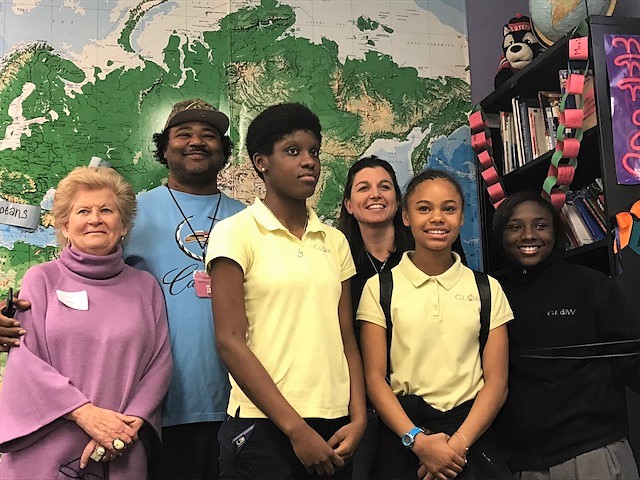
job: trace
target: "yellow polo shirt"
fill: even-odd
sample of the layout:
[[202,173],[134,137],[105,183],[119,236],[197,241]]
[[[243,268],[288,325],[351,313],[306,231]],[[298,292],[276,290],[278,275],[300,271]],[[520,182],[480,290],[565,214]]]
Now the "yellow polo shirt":
[[[420,396],[433,407],[441,411],[446,411],[475,397],[484,384],[479,353],[480,301],[473,271],[460,263],[460,257],[454,252],[455,264],[441,275],[429,276],[416,267],[410,259],[411,252],[405,252],[399,264],[392,269],[393,289],[391,304],[391,314],[393,326],[390,361],[391,365],[391,387],[395,394],[414,394]],[[379,302],[379,278],[377,274],[366,282],[357,313],[357,319],[375,324],[386,328],[385,317]],[[502,288],[494,278],[489,277],[491,296],[490,330],[496,328],[513,319],[513,314]]]
[[[224,257],[235,261],[243,269],[245,304],[248,323],[247,344],[265,368],[285,398],[302,417],[332,419],[347,415],[350,396],[349,373],[339,324],[338,307],[343,282],[357,273],[347,241],[343,234],[336,229],[321,223],[314,211],[308,208],[308,224],[302,239],[298,239],[285,228],[260,200],[256,199],[252,206],[227,219],[220,221],[213,229],[209,238],[206,260],[208,269],[214,259]],[[239,406],[241,418],[265,418],[264,414],[250,400],[231,377],[231,390],[228,413],[234,416]]]

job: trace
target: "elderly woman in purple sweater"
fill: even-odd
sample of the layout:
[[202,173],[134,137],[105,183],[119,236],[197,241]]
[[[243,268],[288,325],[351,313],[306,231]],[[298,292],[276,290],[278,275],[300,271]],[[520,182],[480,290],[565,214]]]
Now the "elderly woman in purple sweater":
[[16,314],[26,332],[21,347],[10,351],[0,401],[0,479],[55,479],[76,478],[143,479],[147,477],[149,451],[159,440],[160,409],[172,372],[165,307],[161,290],[152,276],[124,264],[120,245],[132,222],[135,208],[135,197],[131,187],[114,169],[78,167],[58,184],[52,211],[58,239],[62,247],[59,259],[30,268],[23,278],[21,297],[31,302],[31,309]]

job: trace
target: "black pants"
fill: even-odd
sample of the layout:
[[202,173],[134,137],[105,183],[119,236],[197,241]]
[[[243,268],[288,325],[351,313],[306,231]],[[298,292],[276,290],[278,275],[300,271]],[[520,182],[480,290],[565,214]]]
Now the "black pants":
[[[396,434],[380,420],[378,429],[379,435],[379,454],[374,467],[376,478],[388,480],[394,479],[403,480],[416,480],[419,463],[417,456],[410,450],[405,448]],[[457,476],[455,480],[511,480],[512,476],[495,441],[492,430],[488,429],[470,448],[467,457],[467,463],[461,473]],[[403,408],[415,425],[427,428],[436,433],[445,433],[451,436],[462,423],[468,414],[473,404],[473,400],[464,403],[447,412],[438,411],[425,402],[422,398],[414,395],[397,397]]]
[[162,428],[163,445],[152,473],[152,480],[217,480],[219,476],[218,459],[219,455],[218,434],[222,422],[203,422],[167,427]]
[[353,469],[353,480],[367,480],[371,479],[371,473],[375,458],[378,452],[378,426],[379,420],[377,415],[372,408],[368,408],[367,419],[367,426],[363,437],[352,459]]
[[[269,419],[243,418],[231,417],[224,421],[219,433],[220,453],[220,465],[221,479],[231,480],[242,479],[312,479],[326,478],[335,479],[351,479],[351,463],[349,462],[332,477],[320,477],[314,474],[310,475],[296,456],[288,437],[281,432]],[[320,435],[327,440],[340,428],[348,423],[348,418],[344,417],[336,420],[320,419],[306,419],[307,423]]]

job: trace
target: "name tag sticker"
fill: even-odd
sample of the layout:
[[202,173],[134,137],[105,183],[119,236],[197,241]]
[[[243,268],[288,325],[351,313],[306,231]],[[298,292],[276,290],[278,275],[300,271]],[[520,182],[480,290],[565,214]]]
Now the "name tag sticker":
[[60,290],[56,290],[56,294],[59,301],[63,304],[70,308],[77,310],[88,311],[88,296],[86,291],[71,292],[67,292]]
[[195,285],[196,295],[201,298],[211,298],[211,293],[210,278],[206,272],[201,270],[193,272],[193,276]]

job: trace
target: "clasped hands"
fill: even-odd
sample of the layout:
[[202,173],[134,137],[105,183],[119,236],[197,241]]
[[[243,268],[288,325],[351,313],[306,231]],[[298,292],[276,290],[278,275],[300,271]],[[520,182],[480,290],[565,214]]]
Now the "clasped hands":
[[444,433],[438,433],[429,435],[418,435],[413,446],[412,450],[421,463],[417,473],[418,478],[426,480],[443,480],[455,478],[463,469],[466,464],[466,459],[467,449],[461,438],[457,435],[450,436]]
[[321,476],[332,476],[338,470],[344,467],[345,462],[352,457],[364,433],[366,422],[351,422],[337,430],[330,439],[326,441],[314,430],[306,424],[289,437],[296,455],[309,473]]
[[108,462],[124,454],[127,448],[138,439],[138,433],[143,424],[143,420],[138,417],[126,415],[110,410],[98,407],[89,403],[82,406],[64,417],[68,419],[75,421],[91,438],[81,454],[80,467],[85,468],[90,458],[96,461]]

